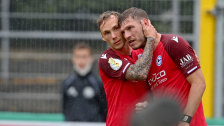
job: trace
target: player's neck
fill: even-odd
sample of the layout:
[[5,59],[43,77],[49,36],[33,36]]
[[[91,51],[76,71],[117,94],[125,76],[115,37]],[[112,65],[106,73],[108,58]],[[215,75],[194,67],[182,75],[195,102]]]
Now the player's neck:
[[161,34],[159,33],[157,33],[155,42],[154,46],[154,50],[155,50],[161,39]]
[[132,50],[130,46],[126,43],[123,47],[124,48],[119,49],[121,50],[116,50],[117,52],[123,55],[131,55]]
[[[155,40],[154,46],[154,50],[155,50],[160,41],[161,37],[161,34],[159,33],[157,33]],[[140,48],[144,49],[145,47],[145,45]],[[145,42],[145,44],[146,44],[146,43]]]

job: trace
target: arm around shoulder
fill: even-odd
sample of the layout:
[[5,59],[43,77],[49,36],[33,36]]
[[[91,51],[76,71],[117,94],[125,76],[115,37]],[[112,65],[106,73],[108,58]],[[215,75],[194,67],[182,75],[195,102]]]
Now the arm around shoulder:
[[144,33],[145,38],[146,36],[146,45],[145,45],[143,53],[141,57],[137,60],[135,64],[130,65],[126,72],[125,77],[127,80],[131,80],[142,81],[147,79],[148,73],[151,66],[152,59],[153,55],[154,48],[156,35],[157,35],[157,31],[155,29],[148,20],[148,23],[144,23],[142,20],[141,22]]

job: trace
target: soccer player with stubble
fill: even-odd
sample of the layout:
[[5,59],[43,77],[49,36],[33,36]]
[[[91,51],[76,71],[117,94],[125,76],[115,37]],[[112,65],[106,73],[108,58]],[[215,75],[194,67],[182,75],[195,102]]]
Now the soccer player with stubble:
[[[165,96],[169,95],[177,99],[181,106],[183,110],[183,115],[181,120],[178,126],[207,126],[203,110],[201,99],[206,87],[205,80],[198,60],[194,51],[187,41],[181,37],[176,35],[170,34],[159,34],[158,32],[155,39],[153,56],[150,70],[147,79],[152,91],[154,97],[158,97]],[[145,11],[141,9],[132,7],[128,9],[123,12],[119,22],[123,36],[132,48],[135,49],[144,48],[146,44],[146,39],[142,31],[142,25],[140,24],[140,20],[148,21],[149,25],[150,23],[149,17]],[[144,103],[140,103],[135,106],[139,108],[146,105]]]
[[[108,104],[108,111],[106,123],[107,126],[126,126],[130,125],[129,122],[129,118],[132,112],[134,111],[136,103],[141,101],[144,97],[150,90],[145,80],[146,80],[149,69],[151,65],[153,49],[153,47],[155,40],[156,33],[155,29],[151,26],[146,26],[142,23],[143,27],[148,27],[147,30],[149,30],[149,27],[151,32],[146,32],[147,41],[145,45],[144,53],[142,49],[137,50],[133,50],[123,38],[121,34],[119,24],[118,26],[118,21],[120,14],[116,12],[112,11],[107,11],[100,15],[98,19],[98,24],[102,38],[106,42],[109,44],[110,48],[104,51],[99,58],[99,70],[101,78],[103,82],[107,100]],[[138,81],[131,81],[136,80]]]

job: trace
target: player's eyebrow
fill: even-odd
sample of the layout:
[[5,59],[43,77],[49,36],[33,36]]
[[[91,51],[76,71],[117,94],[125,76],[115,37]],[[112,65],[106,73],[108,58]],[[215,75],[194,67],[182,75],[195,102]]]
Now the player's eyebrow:
[[102,32],[103,34],[111,32],[108,30],[106,30]]

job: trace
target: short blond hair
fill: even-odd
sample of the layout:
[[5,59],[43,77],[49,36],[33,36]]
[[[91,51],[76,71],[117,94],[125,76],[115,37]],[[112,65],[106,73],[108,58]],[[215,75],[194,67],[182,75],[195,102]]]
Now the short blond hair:
[[120,13],[115,11],[107,11],[103,13],[102,13],[97,20],[98,28],[100,29],[101,24],[111,16],[113,15],[119,18],[120,17]]

